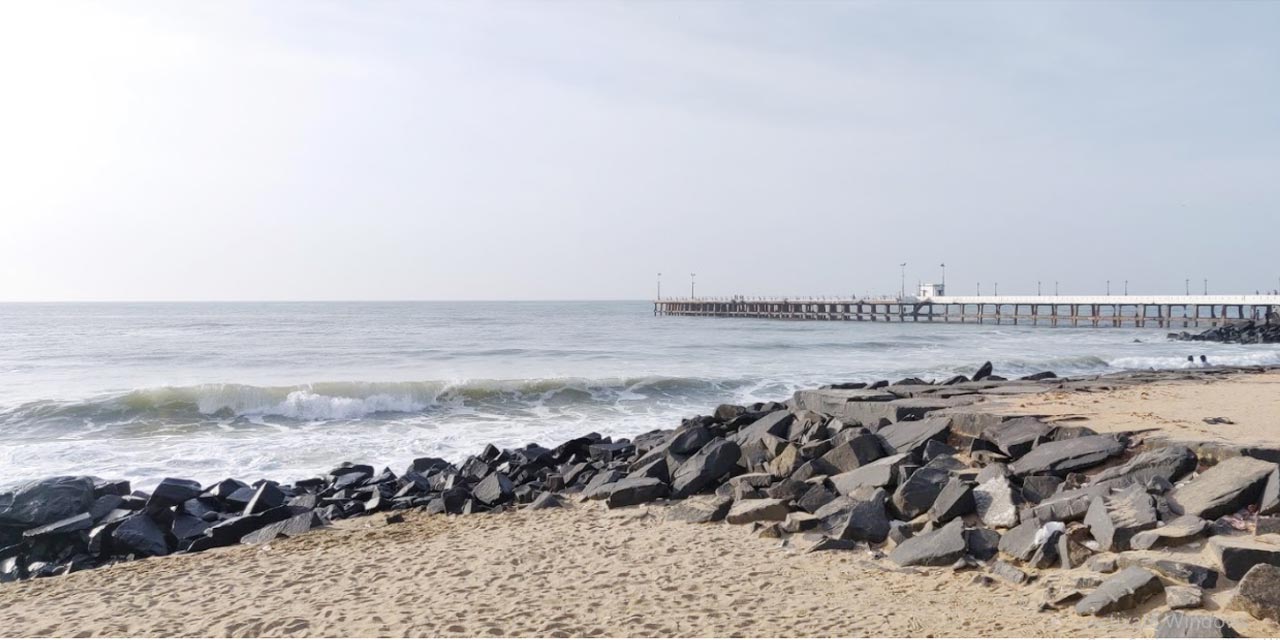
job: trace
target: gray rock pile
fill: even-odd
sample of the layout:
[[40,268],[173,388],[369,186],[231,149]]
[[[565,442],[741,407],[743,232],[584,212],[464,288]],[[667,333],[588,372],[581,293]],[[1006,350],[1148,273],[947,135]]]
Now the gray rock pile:
[[1272,322],[1258,322],[1250,320],[1229,323],[1219,327],[1215,327],[1202,332],[1193,334],[1185,331],[1176,333],[1169,333],[1167,337],[1172,340],[1187,341],[1202,341],[1228,343],[1247,344],[1275,343],[1280,342],[1280,323]]

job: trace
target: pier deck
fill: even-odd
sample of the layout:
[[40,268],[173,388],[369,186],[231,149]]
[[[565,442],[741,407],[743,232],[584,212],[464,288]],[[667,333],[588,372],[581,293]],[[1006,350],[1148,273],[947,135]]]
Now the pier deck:
[[867,321],[878,322],[926,322],[1085,327],[1135,327],[1168,328],[1211,327],[1241,320],[1276,321],[1280,306],[1280,295],[1228,295],[1150,296],[1122,295],[1118,296],[939,296],[928,298],[758,298],[744,297],[722,298],[678,298],[654,300],[654,315],[759,318],[789,320]]

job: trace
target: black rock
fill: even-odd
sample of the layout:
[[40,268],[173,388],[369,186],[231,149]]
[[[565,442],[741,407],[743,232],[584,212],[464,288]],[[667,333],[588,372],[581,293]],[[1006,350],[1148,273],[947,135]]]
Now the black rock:
[[1180,544],[1198,536],[1205,531],[1209,522],[1196,516],[1179,516],[1160,527],[1135,534],[1130,540],[1130,548],[1144,550],[1152,548],[1160,544]]
[[864,486],[890,488],[910,474],[903,472],[904,467],[910,463],[910,454],[897,454],[882,458],[852,471],[831,476],[830,481],[837,491],[846,495]]
[[693,523],[702,523],[717,522],[723,520],[734,502],[731,498],[720,496],[695,496],[675,503],[667,510],[666,517],[670,519]]
[[562,497],[554,492],[547,491],[540,494],[530,503],[528,508],[531,510],[539,510],[556,508],[560,508],[564,506]]
[[927,467],[922,467],[916,471],[900,486],[895,491],[891,500],[897,512],[905,519],[909,520],[927,511],[934,503],[950,479],[950,474],[945,470]]
[[95,499],[88,512],[91,518],[95,521],[100,521],[113,511],[119,508],[123,502],[123,498],[115,494],[106,494]]
[[712,430],[703,426],[694,426],[676,432],[668,444],[668,449],[672,452],[679,455],[693,455],[716,436]]
[[1028,476],[1022,479],[1022,498],[1032,504],[1037,504],[1053,495],[1063,483],[1062,478],[1050,475],[1041,475],[1037,476]]
[[1244,507],[1257,502],[1269,477],[1277,469],[1276,464],[1246,456],[1240,456],[1225,460],[1207,470],[1194,479],[1173,491],[1169,496],[1171,505],[1178,513],[1212,519],[1235,512]]
[[1054,475],[1063,476],[1070,472],[1089,468],[1123,452],[1125,446],[1111,436],[1100,435],[1082,437],[1066,440],[1043,443],[1009,465],[1010,472],[1017,476],[1036,475]]
[[826,463],[837,473],[846,472],[863,466],[880,458],[885,455],[881,440],[874,434],[861,434],[853,437],[849,440],[835,446],[821,458]]
[[1121,551],[1131,548],[1130,542],[1135,534],[1157,528],[1159,519],[1154,500],[1141,486],[1134,485],[1108,498],[1097,497],[1093,500],[1084,520],[1094,538],[1104,550]]
[[[232,479],[226,479],[214,485],[204,492],[204,495],[220,500],[224,500],[233,494],[240,490],[248,487],[248,485],[238,480]],[[243,509],[243,504],[239,507]]]
[[788,410],[778,410],[770,413],[756,420],[733,435],[730,440],[741,446],[757,441],[767,435],[772,435],[777,437],[784,438],[788,435],[789,428],[794,420],[794,415]]
[[175,516],[170,530],[181,546],[184,541],[189,541],[202,536],[211,524],[202,518],[184,513]]
[[962,520],[954,520],[941,528],[931,532],[919,534],[902,542],[891,553],[888,558],[900,566],[949,566],[965,554],[967,545],[964,535],[964,526]]
[[124,496],[130,494],[132,490],[130,482],[126,480],[95,480],[94,485],[94,494],[97,499],[106,496]]
[[972,377],[973,382],[980,381],[991,376],[993,371],[993,364],[989,361],[983,364],[975,373]]
[[618,469],[608,469],[597,474],[588,482],[583,491],[583,495],[590,499],[602,499],[607,498],[611,489],[610,485],[616,481],[623,478],[623,474]]
[[425,476],[429,476],[436,472],[448,470],[453,468],[452,464],[443,459],[432,457],[424,457],[414,459],[407,470]]
[[476,499],[487,505],[493,506],[510,501],[513,496],[514,487],[510,479],[504,474],[500,472],[494,472],[487,476],[473,489],[472,494]]
[[1000,540],[999,551],[1009,556],[1024,562],[1030,560],[1040,546],[1035,542],[1036,534],[1044,524],[1036,518],[1024,519],[1021,523],[1007,531]]
[[1129,567],[1105,580],[1100,586],[1080,600],[1074,608],[1079,615],[1102,615],[1131,609],[1141,604],[1164,589],[1160,580],[1154,573],[1138,567]]
[[833,538],[858,540],[879,543],[884,541],[889,536],[890,522],[885,509],[886,494],[883,489],[864,488],[850,496],[840,497],[819,508],[813,515],[821,520],[821,526],[828,536]]
[[1007,420],[997,425],[983,430],[982,437],[996,445],[1003,452],[1013,458],[1019,458],[1026,454],[1042,440],[1047,440],[1054,427],[1034,417],[1020,417]]
[[1230,603],[1231,608],[1245,611],[1257,619],[1280,623],[1280,567],[1264,564],[1259,564],[1248,571],[1242,578]]
[[91,515],[86,512],[35,528],[24,531],[23,537],[27,539],[37,539],[88,530],[93,527],[94,521]]
[[1210,553],[1217,561],[1224,575],[1231,580],[1240,580],[1252,567],[1262,564],[1280,566],[1280,545],[1270,543],[1264,539],[1236,536],[1215,536],[1210,538],[1207,547]]
[[741,451],[739,445],[735,441],[718,438],[708,443],[694,455],[682,464],[671,475],[671,493],[673,497],[681,498],[699,492],[708,487],[716,480],[734,470],[737,466]]
[[244,535],[239,541],[243,544],[263,544],[281,536],[289,537],[299,535],[308,531],[319,522],[311,511],[294,515],[286,519],[266,525],[250,533]]
[[58,476],[23,484],[5,500],[0,497],[0,527],[27,529],[58,521],[88,512],[95,498],[94,481],[86,476]]
[[167,555],[170,551],[165,532],[154,521],[147,513],[140,513],[123,521],[116,527],[111,535],[113,547],[117,549],[122,549],[143,556],[160,556]]
[[951,478],[940,492],[929,510],[930,519],[938,523],[944,523],[958,517],[973,513],[975,506],[972,489],[972,485],[957,478]]
[[187,500],[198,497],[204,491],[198,481],[178,478],[165,478],[158,485],[152,493],[148,501],[148,507],[154,509],[160,509],[178,506]]
[[1095,475],[1091,480],[1091,486],[1103,486],[1114,489],[1122,488],[1131,484],[1147,485],[1157,479],[1175,482],[1193,471],[1197,464],[1197,456],[1187,447],[1178,445],[1144,451],[1125,464],[1105,470]]
[[888,453],[922,453],[928,441],[936,441],[945,442],[950,432],[951,419],[943,417],[931,417],[922,419],[893,423],[879,430],[876,434],[884,440],[890,450]]
[[611,489],[605,503],[610,508],[616,508],[636,505],[651,502],[668,495],[669,487],[657,478],[643,477],[637,478],[624,478],[609,485]]
[[222,499],[223,504],[226,505],[227,511],[243,511],[256,494],[256,489],[247,485],[237,489]]
[[629,442],[614,442],[610,443],[599,443],[588,446],[588,454],[594,460],[606,464],[616,459],[623,459],[632,455],[635,453],[635,446]]
[[1000,533],[992,529],[984,528],[974,528],[965,531],[966,549],[968,555],[978,560],[990,560],[997,555],[1002,537]]
[[243,510],[244,515],[260,513],[273,508],[283,506],[288,499],[275,482],[263,482],[256,489]]

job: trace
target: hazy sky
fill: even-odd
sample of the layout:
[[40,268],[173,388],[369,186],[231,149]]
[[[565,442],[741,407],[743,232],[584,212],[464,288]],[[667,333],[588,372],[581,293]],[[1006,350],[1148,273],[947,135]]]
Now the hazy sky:
[[1001,293],[1034,292],[1036,280],[1060,280],[1063,293],[1090,293],[1128,278],[1132,292],[1181,292],[1188,277],[1221,293],[1280,287],[1280,3],[885,3],[257,2],[57,2],[13,0],[0,6],[0,299],[568,299],[652,297],[656,272],[664,272],[664,293],[687,292],[691,270],[702,294],[829,294],[897,291],[901,261],[910,281],[936,279],[942,261],[955,294],[999,280]]

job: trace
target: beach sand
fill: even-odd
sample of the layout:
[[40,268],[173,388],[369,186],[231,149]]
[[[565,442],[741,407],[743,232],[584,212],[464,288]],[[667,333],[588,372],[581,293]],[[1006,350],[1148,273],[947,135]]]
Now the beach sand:
[[[1018,396],[987,402],[981,410],[999,414],[1022,415],[1033,414],[1046,416],[1052,421],[1069,421],[1087,426],[1099,432],[1151,430],[1151,435],[1178,441],[1195,441],[1280,446],[1280,373],[1233,373],[1222,377],[1146,384],[1090,393],[1055,391],[1028,396]],[[1235,424],[1206,424],[1204,418],[1227,418]]]

